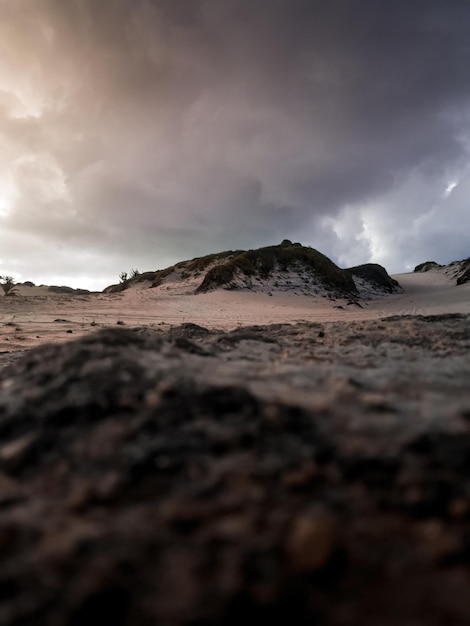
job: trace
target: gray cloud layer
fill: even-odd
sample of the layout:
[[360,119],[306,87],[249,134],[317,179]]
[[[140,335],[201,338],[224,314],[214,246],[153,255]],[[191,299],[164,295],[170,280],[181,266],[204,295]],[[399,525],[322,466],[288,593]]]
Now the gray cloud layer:
[[429,258],[444,262],[469,256],[468,233],[470,229],[469,192],[470,6],[466,0],[398,0],[382,3],[370,0],[55,0],[0,0],[0,271],[38,280],[58,279],[104,285],[123,268],[152,269],[187,257],[227,248],[252,247],[291,238],[314,246],[344,265],[374,260],[397,272]]

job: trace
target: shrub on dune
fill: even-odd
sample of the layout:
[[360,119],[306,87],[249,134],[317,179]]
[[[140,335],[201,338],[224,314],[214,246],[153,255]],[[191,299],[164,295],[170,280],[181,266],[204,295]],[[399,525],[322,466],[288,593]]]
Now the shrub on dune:
[[20,294],[15,284],[13,277],[9,276],[0,276],[0,285],[4,292],[4,296],[15,296]]

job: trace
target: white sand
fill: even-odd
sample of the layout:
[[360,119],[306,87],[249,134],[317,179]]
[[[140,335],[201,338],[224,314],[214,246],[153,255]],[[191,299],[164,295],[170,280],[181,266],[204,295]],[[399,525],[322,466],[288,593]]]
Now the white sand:
[[295,284],[289,292],[264,289],[258,291],[246,290],[219,290],[205,294],[193,295],[188,292],[188,285],[177,281],[150,290],[146,284],[115,294],[65,295],[52,295],[44,288],[21,287],[22,297],[0,297],[0,352],[24,349],[46,342],[64,341],[90,332],[102,326],[115,326],[119,321],[128,326],[165,326],[190,322],[211,328],[232,329],[238,326],[279,323],[344,321],[363,319],[376,319],[393,315],[402,315],[458,313],[470,313],[470,283],[459,286],[442,270],[433,270],[426,273],[411,273],[394,276],[406,291],[361,303],[363,308],[343,300],[333,301],[319,295],[306,295]]

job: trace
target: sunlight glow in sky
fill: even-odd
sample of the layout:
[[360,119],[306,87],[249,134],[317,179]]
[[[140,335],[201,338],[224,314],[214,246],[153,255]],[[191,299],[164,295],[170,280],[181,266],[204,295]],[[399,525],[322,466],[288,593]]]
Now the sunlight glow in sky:
[[447,198],[450,196],[454,189],[458,186],[459,182],[460,181],[451,181],[447,186],[444,193],[444,197]]

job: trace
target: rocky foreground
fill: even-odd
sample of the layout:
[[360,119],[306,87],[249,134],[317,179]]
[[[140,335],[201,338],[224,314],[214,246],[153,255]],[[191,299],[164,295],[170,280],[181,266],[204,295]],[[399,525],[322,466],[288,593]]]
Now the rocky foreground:
[[167,332],[145,329],[102,330],[79,341],[36,348],[0,369],[0,623],[5,626],[75,626],[99,623],[116,626],[240,624],[249,618],[270,624],[320,624],[324,626],[374,626],[467,625],[470,621],[470,316],[454,315],[437,317],[398,317],[368,322],[287,325],[242,328],[226,334],[187,324]]

